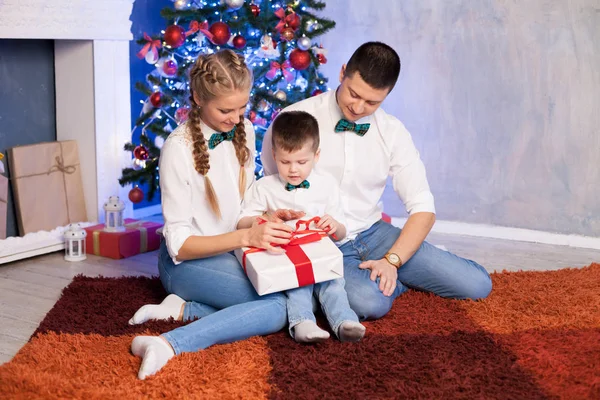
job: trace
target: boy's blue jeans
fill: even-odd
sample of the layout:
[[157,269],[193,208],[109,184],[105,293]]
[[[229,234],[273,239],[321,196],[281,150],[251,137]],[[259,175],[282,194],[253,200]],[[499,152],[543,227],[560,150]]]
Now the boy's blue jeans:
[[301,322],[309,320],[316,323],[316,321],[313,311],[313,291],[333,331],[337,336],[339,327],[343,321],[354,321],[358,322],[358,318],[356,314],[350,307],[345,289],[344,290],[345,282],[343,278],[339,278],[330,281],[322,282],[286,291],[287,299],[288,297],[287,306],[290,336],[294,337],[294,333],[293,328]]

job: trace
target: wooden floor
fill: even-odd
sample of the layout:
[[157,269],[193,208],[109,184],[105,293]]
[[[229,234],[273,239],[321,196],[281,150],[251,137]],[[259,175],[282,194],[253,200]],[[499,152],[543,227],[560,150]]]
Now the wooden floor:
[[[53,306],[58,299],[63,288],[68,285],[73,277],[78,275],[115,277],[129,275],[157,276],[156,252],[147,253],[123,260],[114,260],[90,255],[85,262],[72,263],[64,261],[60,252],[2,265],[0,265],[0,364],[9,361],[27,341],[45,315]],[[600,262],[600,251],[511,241],[431,233],[427,240],[431,243],[444,246],[451,252],[476,261],[485,266],[490,271],[515,270],[550,270],[571,267],[582,267],[594,262]]]

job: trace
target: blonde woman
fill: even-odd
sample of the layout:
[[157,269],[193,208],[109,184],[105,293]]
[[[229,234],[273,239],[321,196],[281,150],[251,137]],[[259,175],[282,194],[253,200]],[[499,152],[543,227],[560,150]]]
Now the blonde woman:
[[[254,180],[254,163],[255,139],[252,124],[243,118],[252,85],[252,75],[241,56],[229,50],[199,57],[190,72],[191,104],[190,119],[171,133],[162,148],[160,162],[162,206],[165,222],[158,266],[161,282],[169,295],[160,305],[148,305],[141,307],[129,321],[133,325],[156,319],[199,320],[159,336],[137,336],[131,344],[132,353],[143,358],[138,377],[143,379],[157,372],[174,356],[184,352],[194,352],[218,343],[226,343],[282,330],[286,323],[286,297],[280,293],[259,297],[231,251],[249,245],[277,252],[270,244],[288,244],[292,229],[273,215],[270,222],[247,229],[235,230],[243,196]],[[277,216],[287,219],[298,218],[299,214],[286,210],[278,210]]]

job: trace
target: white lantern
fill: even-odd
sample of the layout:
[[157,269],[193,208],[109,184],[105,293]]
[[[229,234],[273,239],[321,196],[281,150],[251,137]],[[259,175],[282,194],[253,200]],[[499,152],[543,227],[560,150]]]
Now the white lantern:
[[67,261],[81,261],[86,259],[86,248],[85,239],[88,233],[78,224],[70,224],[64,232],[63,236],[65,241],[65,254],[64,259]]
[[110,196],[108,202],[104,203],[103,207],[105,211],[105,226],[104,230],[108,232],[121,232],[125,231],[123,220],[123,211],[125,207],[124,202],[120,200],[118,196]]

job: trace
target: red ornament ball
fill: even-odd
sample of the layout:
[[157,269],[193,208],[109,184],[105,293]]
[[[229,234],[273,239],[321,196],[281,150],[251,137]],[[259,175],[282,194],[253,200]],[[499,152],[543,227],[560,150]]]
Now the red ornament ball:
[[231,35],[230,30],[227,24],[223,22],[216,22],[211,25],[209,29],[210,33],[212,33],[213,37],[212,42],[217,45],[222,45],[227,43]]
[[327,61],[326,57],[322,54],[318,54],[317,57],[318,60],[320,64],[326,64],[327,62]]
[[323,93],[323,91],[319,89],[315,89],[312,93],[311,95],[314,96],[316,96],[322,93]]
[[291,14],[290,14],[286,17],[286,21],[293,30],[294,30],[298,29],[301,23],[301,20],[299,16],[295,12]]
[[233,39],[233,46],[237,49],[242,49],[245,47],[246,43],[246,39],[241,35],[236,35]]
[[165,61],[163,65],[163,71],[166,75],[171,76],[173,76],[177,74],[177,72],[178,66],[176,61],[172,59],[168,59],[170,60]]
[[191,108],[185,107],[180,107],[175,113],[175,118],[178,124],[181,124],[188,120],[190,109]]
[[177,25],[171,25],[165,29],[164,40],[170,47],[175,48],[180,47],[185,41],[186,36],[185,31],[181,26]]
[[129,192],[128,197],[131,202],[136,203],[140,203],[144,198],[144,194],[142,190],[138,187],[136,186]]
[[306,69],[310,65],[310,61],[311,61],[309,52],[298,49],[294,49],[290,54],[289,59],[291,65],[294,69],[298,70],[302,70]]
[[159,107],[161,102],[162,94],[161,92],[155,92],[150,96],[150,100],[151,104],[155,107]]
[[259,6],[255,4],[251,4],[250,7],[251,13],[255,16],[253,17],[258,17],[260,13],[260,8]]
[[136,146],[133,153],[135,158],[139,160],[147,160],[149,155],[148,152],[148,151],[144,146],[140,145]]

